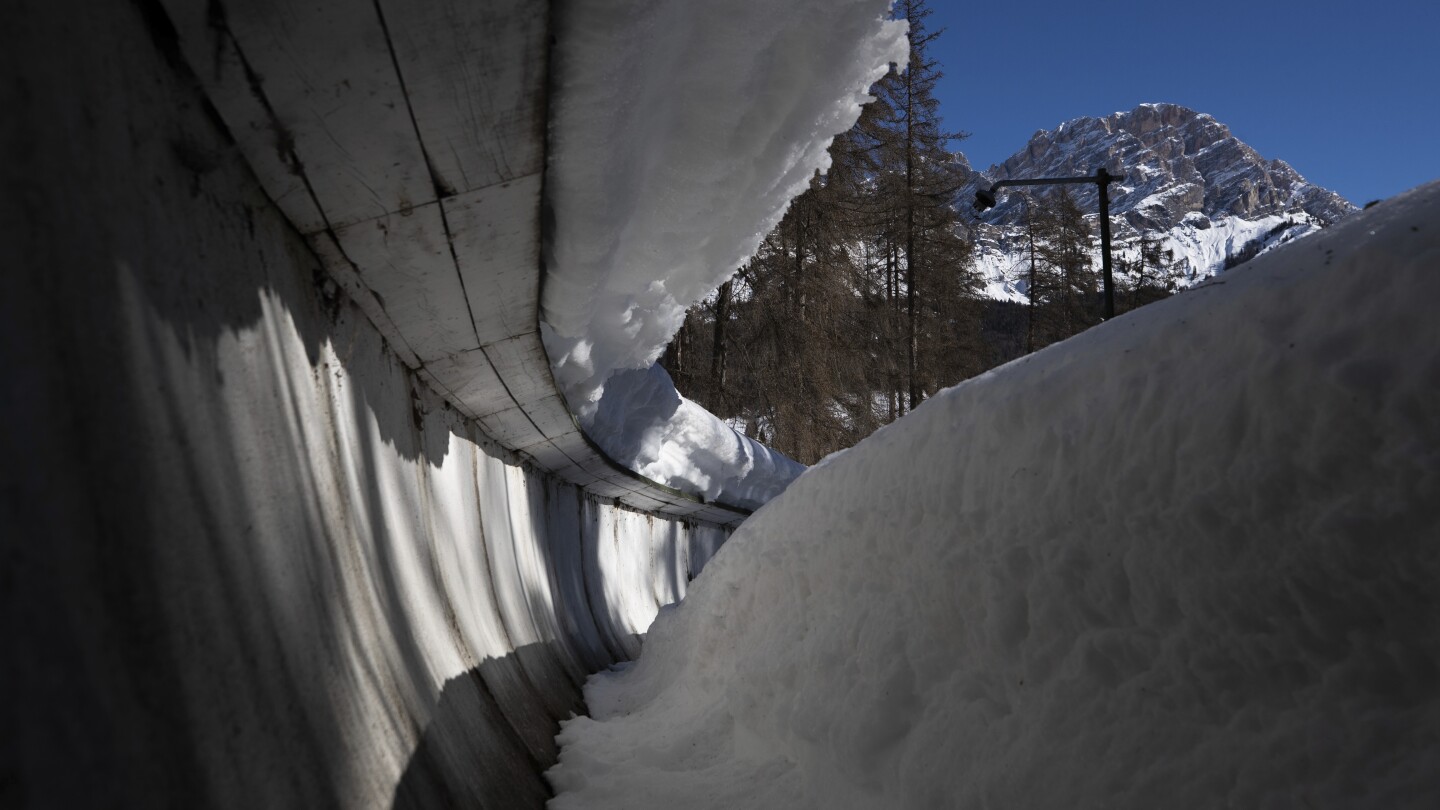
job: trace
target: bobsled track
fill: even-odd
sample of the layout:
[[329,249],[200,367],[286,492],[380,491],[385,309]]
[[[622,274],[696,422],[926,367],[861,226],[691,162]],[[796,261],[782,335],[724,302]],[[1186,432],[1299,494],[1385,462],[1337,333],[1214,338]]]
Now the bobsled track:
[[631,656],[659,606],[672,602],[745,513],[659,487],[609,462],[582,435],[555,388],[537,332],[549,25],[546,3],[361,0],[304,5],[146,0],[92,4],[20,1],[8,9],[0,56],[5,114],[3,294],[5,512],[0,580],[6,650],[0,807],[541,806],[559,720],[583,710],[580,688],[588,674]]
[[[595,291],[550,265],[592,199],[614,204],[581,247],[621,229],[645,254],[665,227],[634,235],[610,182],[651,157],[650,143],[613,159],[602,139],[568,155],[616,171],[567,199],[565,112],[580,93],[555,78],[580,6],[531,0],[126,0],[90,4],[13,0],[0,30],[4,194],[0,196],[0,418],[0,633],[0,808],[145,807],[532,807],[607,806],[1433,807],[1440,710],[1437,556],[1440,336],[1434,319],[1437,183],[1397,197],[1194,293],[1150,306],[938,395],[855,449],[823,461],[752,519],[722,487],[691,496],[626,470],[583,433],[545,353],[557,290]],[[664,9],[709,11],[678,38],[654,4],[630,3],[630,20],[666,41],[625,42],[618,56],[660,51],[703,77],[736,75],[739,93],[712,118],[675,116],[670,132],[733,146],[727,166],[748,168],[751,140],[710,137],[722,118],[784,158],[846,127],[814,129],[808,81],[777,87],[694,57],[701,39],[728,51],[763,26],[742,12],[781,9],[808,32],[746,62],[791,71],[777,53],[849,52],[847,35],[884,71],[883,0],[852,1],[832,36],[808,4],[675,2]],[[769,131],[732,112],[758,87],[792,125]],[[585,65],[581,73],[612,90],[637,75]],[[669,143],[666,161],[705,155]],[[586,679],[641,653],[640,665]],[[724,174],[707,164],[680,185]],[[632,108],[646,130],[657,106]]]

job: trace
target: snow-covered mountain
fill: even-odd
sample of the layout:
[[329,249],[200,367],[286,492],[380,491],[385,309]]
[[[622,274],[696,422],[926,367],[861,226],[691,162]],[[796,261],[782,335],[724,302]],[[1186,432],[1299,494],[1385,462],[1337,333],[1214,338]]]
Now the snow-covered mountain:
[[[1222,271],[1226,265],[1337,222],[1357,209],[1338,194],[1310,183],[1284,161],[1264,158],[1213,117],[1176,104],[1147,104],[1102,118],[1082,117],[1034,134],[1027,145],[1001,164],[976,172],[961,199],[972,199],[974,190],[1004,179],[1089,175],[1101,166],[1125,178],[1110,189],[1117,258],[1134,257],[1142,236],[1159,242],[1178,264],[1178,283],[1184,286]],[[1017,230],[1024,217],[1024,203],[1019,188],[1002,191],[998,205],[980,216],[974,232],[978,246],[976,259],[994,297],[1021,299],[1024,291],[1022,267],[1028,267]],[[1069,186],[1082,208],[1093,215],[1098,209],[1094,186]]]

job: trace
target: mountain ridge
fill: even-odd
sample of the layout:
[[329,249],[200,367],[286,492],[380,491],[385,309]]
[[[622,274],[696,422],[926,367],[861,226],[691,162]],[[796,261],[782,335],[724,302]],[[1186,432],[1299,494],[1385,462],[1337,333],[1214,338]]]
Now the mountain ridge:
[[[1306,212],[1327,227],[1357,209],[1338,194],[1308,182],[1284,160],[1264,158],[1211,115],[1171,103],[1147,103],[1130,110],[1099,117],[1086,116],[1065,121],[1052,130],[1037,130],[1026,145],[1001,163],[977,172],[973,184],[1023,177],[1084,175],[1101,166],[1125,177],[1112,191],[1112,213],[1123,216],[1134,227],[1169,228],[1193,210],[1212,216],[1237,215],[1252,218],[1273,214]],[[1012,218],[1004,201],[983,219],[992,224]],[[1093,206],[1095,190],[1081,187],[1076,197]]]
[[[1000,163],[979,171],[964,162],[970,174],[959,199],[969,202],[976,191],[1000,180],[1090,175],[1100,166],[1124,178],[1111,187],[1111,212],[1118,257],[1142,239],[1161,241],[1183,267],[1178,286],[1188,286],[1258,252],[1334,224],[1359,209],[1337,193],[1311,183],[1284,160],[1264,158],[1213,116],[1173,103],[1145,103],[1129,111],[1071,119],[1050,130],[1037,130],[1025,146]],[[971,227],[978,249],[976,258],[993,297],[1015,298],[1017,290],[1006,269],[1019,261],[1017,229],[1024,221],[1027,193],[1013,187],[1002,193],[995,207],[978,216]],[[1081,208],[1093,217],[1098,213],[1097,190],[1091,185],[1068,186]],[[1039,187],[1028,190],[1040,197],[1054,189]]]

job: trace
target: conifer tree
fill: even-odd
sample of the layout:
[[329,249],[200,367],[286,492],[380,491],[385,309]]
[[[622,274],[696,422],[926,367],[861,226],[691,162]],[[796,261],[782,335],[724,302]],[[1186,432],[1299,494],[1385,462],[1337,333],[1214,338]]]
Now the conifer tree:
[[[673,376],[682,392],[723,417],[745,423],[747,433],[806,463],[848,446],[918,404],[927,394],[980,372],[978,281],[971,267],[968,243],[957,234],[956,195],[965,178],[964,166],[946,147],[957,135],[942,130],[933,91],[941,71],[925,50],[939,33],[926,31],[924,0],[900,0],[895,14],[911,19],[910,67],[892,71],[871,90],[877,100],[863,108],[858,124],[832,142],[830,169],[792,202],[783,219],[735,278],[695,311],[663,362],[682,366]],[[709,357],[708,373],[701,373],[701,357]]]
[[1091,255],[1091,230],[1083,212],[1067,187],[1062,186],[1051,194],[1036,198],[1034,229],[1038,258],[1054,272],[1046,284],[1037,286],[1035,294],[1039,296],[1037,310],[1043,314],[1044,338],[1043,345],[1070,337],[1099,322],[1098,278]]
[[1142,234],[1137,243],[1137,255],[1133,260],[1123,263],[1125,281],[1123,302],[1127,311],[1167,297],[1176,291],[1181,271],[1175,260],[1173,250],[1165,248],[1161,239],[1153,234]]
[[[898,0],[894,13],[910,22],[909,63],[903,71],[895,67],[876,85],[874,113],[866,123],[875,129],[874,139],[879,146],[879,186],[889,209],[881,242],[890,249],[888,293],[894,302],[892,312],[900,322],[903,339],[904,368],[903,379],[904,406],[915,407],[944,374],[942,369],[927,367],[926,355],[951,357],[922,350],[922,338],[941,339],[944,326],[969,327],[973,333],[978,320],[962,325],[953,319],[968,298],[973,305],[979,282],[968,267],[968,250],[956,232],[958,221],[954,200],[966,177],[961,164],[949,150],[949,143],[965,135],[943,130],[934,90],[943,73],[927,49],[944,30],[929,31],[925,20],[931,13],[925,0]],[[970,353],[978,366],[978,350]]]

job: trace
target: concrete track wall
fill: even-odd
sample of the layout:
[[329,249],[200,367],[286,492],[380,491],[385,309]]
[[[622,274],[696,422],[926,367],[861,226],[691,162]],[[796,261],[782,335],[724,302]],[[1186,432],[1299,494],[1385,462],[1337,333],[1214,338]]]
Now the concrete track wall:
[[724,530],[619,509],[523,465],[415,379],[267,199],[200,91],[153,0],[70,6],[18,0],[0,36],[4,195],[0,199],[0,356],[4,359],[0,584],[5,638],[0,807],[539,806],[549,792],[540,773],[553,758],[556,720],[582,708],[579,687],[588,673],[637,654],[639,634],[725,538]]

